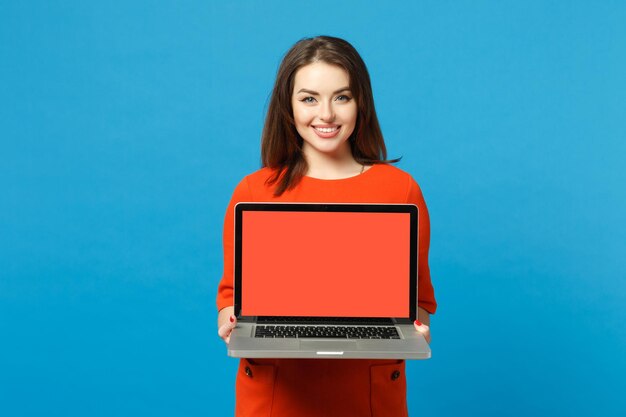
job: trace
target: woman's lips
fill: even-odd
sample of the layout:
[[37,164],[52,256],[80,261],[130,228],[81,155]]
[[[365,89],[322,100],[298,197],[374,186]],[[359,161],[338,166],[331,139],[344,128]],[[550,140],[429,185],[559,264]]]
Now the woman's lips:
[[313,129],[316,134],[317,135],[322,138],[332,138],[338,135],[339,132],[341,127],[340,125],[336,126],[327,127],[319,126],[312,126]]

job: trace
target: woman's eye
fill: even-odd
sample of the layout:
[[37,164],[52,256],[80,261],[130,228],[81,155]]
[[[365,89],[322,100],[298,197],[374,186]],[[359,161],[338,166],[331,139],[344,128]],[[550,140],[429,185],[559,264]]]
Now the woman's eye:
[[336,100],[341,101],[347,101],[351,100],[351,97],[345,95],[342,95],[338,96]]
[[308,97],[306,97],[300,100],[303,102],[306,103],[313,103],[315,100],[316,99],[310,96]]

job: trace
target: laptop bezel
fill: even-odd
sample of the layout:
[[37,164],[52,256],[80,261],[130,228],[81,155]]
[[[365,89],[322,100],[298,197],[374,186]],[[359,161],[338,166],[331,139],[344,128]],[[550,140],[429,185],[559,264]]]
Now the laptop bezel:
[[355,212],[378,213],[406,213],[410,215],[410,264],[409,269],[410,273],[409,304],[409,317],[325,317],[307,317],[287,316],[297,321],[301,319],[312,324],[325,324],[330,323],[335,324],[343,320],[347,323],[355,321],[363,322],[380,323],[385,320],[390,320],[396,324],[411,324],[417,317],[418,252],[419,220],[418,206],[411,204],[386,204],[364,203],[297,203],[283,202],[279,203],[261,202],[240,202],[235,205],[234,238],[234,302],[235,316],[243,322],[254,321],[267,316],[241,316],[242,282],[242,223],[244,211],[284,211],[307,212]]

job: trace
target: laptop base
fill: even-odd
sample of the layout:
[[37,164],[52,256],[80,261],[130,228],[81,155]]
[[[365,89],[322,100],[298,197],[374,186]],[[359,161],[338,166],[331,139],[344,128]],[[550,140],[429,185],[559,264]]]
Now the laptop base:
[[256,338],[252,336],[255,323],[239,323],[233,331],[228,346],[228,355],[232,357],[245,358],[298,358],[349,359],[429,359],[431,355],[431,350],[423,336],[415,330],[414,325],[396,325],[402,339],[375,339],[371,340],[363,339],[326,339],[306,338],[302,339],[294,338]]

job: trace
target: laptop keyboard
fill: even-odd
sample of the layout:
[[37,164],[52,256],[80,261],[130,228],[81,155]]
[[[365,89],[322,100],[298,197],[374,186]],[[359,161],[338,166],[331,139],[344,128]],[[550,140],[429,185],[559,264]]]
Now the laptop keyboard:
[[395,326],[306,326],[294,325],[290,326],[286,325],[256,325],[255,337],[260,338],[326,338],[349,339],[401,339]]

